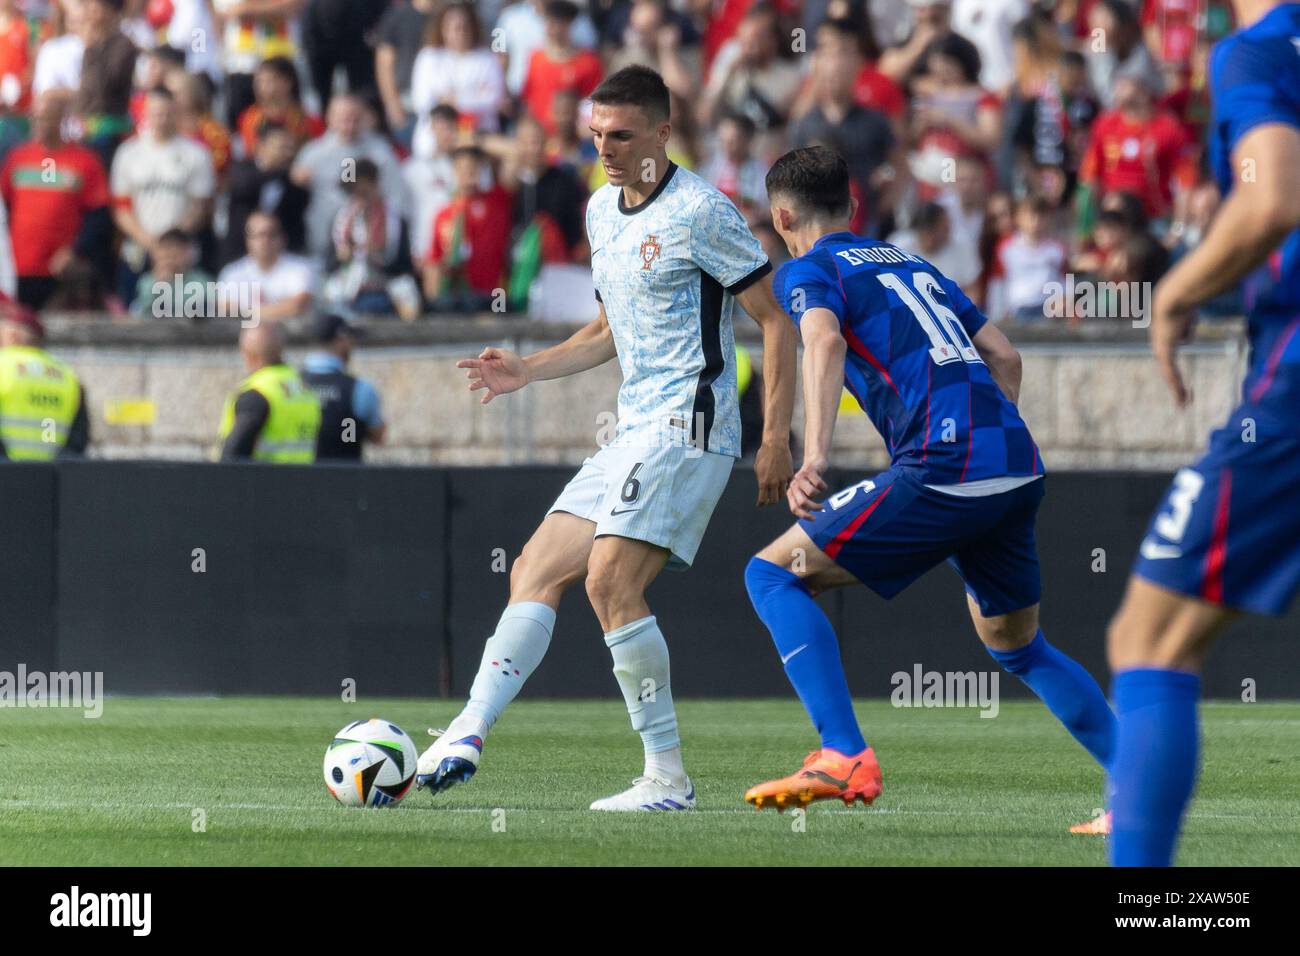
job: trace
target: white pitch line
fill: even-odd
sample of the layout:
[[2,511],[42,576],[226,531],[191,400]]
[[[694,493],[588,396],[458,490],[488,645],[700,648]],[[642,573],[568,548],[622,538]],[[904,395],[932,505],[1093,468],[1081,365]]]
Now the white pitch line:
[[[2,800],[0,809],[77,810],[191,810],[200,808],[201,804],[185,803],[136,803],[132,802],[62,803],[26,800]],[[815,814],[860,815],[898,815],[932,817],[1003,817],[1006,811],[962,810],[923,810],[891,807],[843,808],[831,806],[808,811]],[[489,815],[496,810],[519,814],[588,814],[594,812],[584,808],[490,807],[434,807],[430,809],[413,811],[420,813],[482,814]],[[203,805],[205,811],[225,810],[244,811],[277,811],[338,813],[347,808],[332,805],[314,806],[242,803]],[[1300,817],[1262,817],[1255,813],[1215,813],[1193,812],[1188,815],[1195,819],[1277,819],[1300,823]],[[770,816],[778,814],[746,808],[698,807],[689,814],[754,814],[762,812]]]

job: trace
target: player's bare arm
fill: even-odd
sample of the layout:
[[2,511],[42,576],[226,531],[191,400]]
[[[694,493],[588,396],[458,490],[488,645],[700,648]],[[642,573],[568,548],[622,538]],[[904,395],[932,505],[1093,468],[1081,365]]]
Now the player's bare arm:
[[816,499],[828,489],[822,474],[827,470],[832,436],[843,386],[846,346],[837,317],[828,308],[812,308],[803,313],[800,324],[804,347],[803,366],[805,413],[804,460],[790,484],[787,497],[792,513],[799,518],[811,518],[813,512],[822,510]]
[[787,491],[793,472],[790,444],[790,430],[795,392],[797,345],[794,326],[774,298],[771,278],[769,274],[737,295],[737,301],[759,326],[763,335],[764,432],[761,445],[756,455],[755,468],[759,486],[758,504],[762,506],[778,502]]
[[486,347],[477,358],[459,360],[456,367],[466,369],[470,390],[488,389],[480,403],[486,405],[495,397],[519,390],[531,382],[564,377],[594,368],[617,356],[614,341],[602,304],[599,316],[561,343],[523,358],[511,350]]
[[1295,172],[1300,166],[1300,129],[1282,124],[1265,124],[1247,133],[1233,152],[1233,169],[1252,169],[1252,177],[1238,181],[1218,211],[1203,241],[1174,267],[1157,286],[1153,297],[1150,336],[1154,356],[1179,406],[1185,405],[1190,397],[1175,359],[1178,346],[1189,337],[1194,307],[1232,287],[1264,261],[1289,233],[1300,226],[1300,190],[1295,189]]
[[1004,333],[992,323],[986,323],[974,337],[972,341],[981,358],[989,368],[990,373],[1008,401],[1017,405],[1023,372],[1021,356]]

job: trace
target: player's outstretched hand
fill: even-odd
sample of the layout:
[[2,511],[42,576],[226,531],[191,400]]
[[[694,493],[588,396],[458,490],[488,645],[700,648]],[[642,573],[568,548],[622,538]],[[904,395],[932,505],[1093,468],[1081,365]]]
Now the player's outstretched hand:
[[1173,394],[1176,405],[1180,408],[1185,407],[1191,399],[1191,392],[1186,386],[1178,365],[1177,356],[1178,346],[1190,338],[1193,314],[1188,310],[1181,310],[1171,306],[1158,286],[1152,305],[1152,316],[1149,334],[1153,355],[1168,386]]
[[759,485],[758,506],[764,506],[778,502],[786,492],[793,472],[793,464],[788,442],[783,444],[774,442],[762,444],[756,454],[755,469]]
[[488,389],[480,403],[486,405],[495,397],[521,389],[528,384],[529,379],[526,365],[520,356],[509,350],[487,347],[475,358],[457,361],[457,367],[466,369],[470,390]]
[[791,512],[799,519],[810,519],[814,517],[814,513],[822,510],[822,506],[816,499],[826,492],[828,486],[822,476],[828,464],[823,460],[806,460],[790,482],[787,494],[787,498]]

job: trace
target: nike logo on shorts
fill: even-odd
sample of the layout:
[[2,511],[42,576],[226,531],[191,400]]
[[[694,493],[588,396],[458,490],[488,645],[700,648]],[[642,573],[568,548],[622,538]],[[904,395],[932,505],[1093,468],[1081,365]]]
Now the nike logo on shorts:
[[1172,545],[1162,544],[1147,536],[1142,542],[1140,548],[1140,555],[1147,560],[1153,560],[1179,558],[1183,555],[1181,549]]

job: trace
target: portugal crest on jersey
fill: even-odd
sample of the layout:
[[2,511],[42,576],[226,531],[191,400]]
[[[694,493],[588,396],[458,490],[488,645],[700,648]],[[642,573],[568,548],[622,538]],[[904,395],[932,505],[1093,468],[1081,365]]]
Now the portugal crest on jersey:
[[640,247],[640,254],[643,262],[642,271],[650,271],[652,264],[659,255],[661,251],[661,245],[658,241],[656,235],[648,235],[642,243]]

